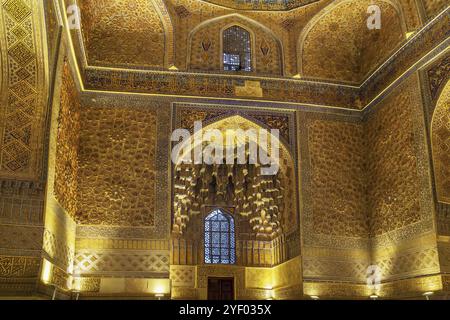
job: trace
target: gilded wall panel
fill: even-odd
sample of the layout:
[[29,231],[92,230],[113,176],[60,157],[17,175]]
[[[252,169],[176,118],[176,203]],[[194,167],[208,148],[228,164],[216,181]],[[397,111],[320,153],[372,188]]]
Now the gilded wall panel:
[[2,252],[14,250],[17,250],[21,252],[33,251],[38,252],[42,249],[42,242],[44,231],[42,227],[38,226],[14,225],[0,225],[0,249]]
[[336,282],[316,282],[308,281],[303,283],[303,288],[305,295],[310,296],[317,296],[322,298],[337,299],[341,298],[350,299],[366,299],[372,293],[365,284],[342,283]]
[[[73,219],[76,207],[76,188],[77,170],[79,118],[80,107],[79,96],[72,74],[72,70],[67,57],[67,51],[64,36],[60,48],[56,50],[58,54],[56,58],[54,86],[51,121],[49,133],[49,143],[48,166],[46,190],[45,225],[42,248],[42,255],[50,263],[49,276],[55,284],[64,289],[68,289],[71,281],[69,276],[72,272],[75,247],[75,231],[76,225]],[[44,262],[44,271],[47,264]]]
[[40,257],[32,257],[10,256],[0,256],[0,278],[34,278],[38,276],[40,265]]
[[274,286],[274,275],[273,268],[246,268],[245,273],[245,284],[246,288],[272,289]]
[[368,228],[365,209],[366,202],[365,195],[365,171],[364,163],[365,151],[364,132],[361,124],[319,119],[311,117],[307,121],[309,160],[311,185],[311,214],[312,232],[317,235],[327,235],[345,237],[355,237],[364,238],[368,236]]
[[426,246],[421,246],[407,250],[400,250],[396,247],[388,249],[381,253],[375,252],[374,264],[378,266],[380,269],[383,281],[390,281],[402,278],[418,276],[438,273],[440,269],[439,265],[438,252],[435,242],[427,248]]
[[163,251],[154,250],[150,251],[140,250],[102,250],[82,249],[76,251],[74,262],[74,275],[80,275],[129,276],[135,276],[148,277],[160,275],[169,275],[169,252],[165,250]]
[[72,270],[74,258],[74,248],[70,244],[70,239],[65,239],[63,235],[55,235],[50,231],[46,229],[44,233],[42,249],[47,253],[49,258],[54,262],[54,264],[61,268],[67,272]]
[[81,292],[98,292],[100,289],[100,284],[101,280],[100,278],[84,277],[76,277],[74,278],[73,287],[74,289]]
[[83,110],[81,118],[82,127],[80,132],[78,196],[81,201],[76,217],[78,223],[90,225],[102,225],[148,227],[155,226],[156,160],[157,132],[157,113],[152,110],[146,110],[142,108],[110,107],[87,106]]
[[153,1],[141,0],[130,1],[124,0],[107,0],[99,1],[79,0],[81,14],[82,28],[88,62],[92,65],[116,65],[132,67],[138,66],[143,67],[164,67],[165,51],[166,43],[164,25],[156,9]]
[[62,83],[60,89],[60,98],[58,120],[58,125],[56,142],[57,144],[56,151],[54,193],[61,206],[66,210],[71,217],[75,217],[78,208],[77,204],[78,200],[77,195],[78,190],[79,156],[78,152],[79,148],[80,132],[81,124],[80,120],[81,116],[81,103],[79,95],[73,79],[69,64],[65,60],[62,72]]
[[433,66],[428,72],[430,87],[431,97],[435,103],[439,97],[444,86],[448,80],[450,76],[450,53],[447,52],[442,59],[441,59],[436,63]]
[[[432,201],[429,161],[425,139],[425,122],[422,98],[417,74],[413,74],[373,109],[366,122],[367,140],[370,149],[367,160],[368,178],[369,221],[372,240],[372,263],[378,266],[381,270],[383,281],[392,281],[399,278],[416,277],[436,273],[440,271],[434,226],[434,207]],[[391,290],[403,290],[392,284],[396,289]]]
[[44,122],[46,111],[46,90],[47,86],[42,46],[42,30],[41,3],[28,0],[11,0],[2,2],[1,15],[1,42],[2,50],[5,49],[3,61],[7,73],[4,85],[2,99],[1,119],[0,127],[3,134],[0,141],[0,175],[4,177],[37,180],[41,177],[44,169],[42,165],[44,146],[41,140],[43,136]]
[[303,270],[304,268],[303,276],[308,279],[332,279],[342,281],[353,281],[364,282],[366,279],[366,273],[368,266],[368,259],[363,259],[347,260],[347,261],[335,258],[331,252],[329,258],[305,257],[303,260]]
[[432,18],[441,12],[444,8],[448,7],[449,4],[447,0],[421,0],[423,4],[428,20]]
[[[308,32],[305,38],[301,40],[301,52],[297,52],[301,61],[301,74],[308,77],[346,81],[359,83],[397,47],[404,38],[402,27],[402,19],[396,11],[394,7],[386,2],[378,1],[346,1],[332,9],[319,20]],[[367,30],[367,9],[372,3],[379,6],[382,12],[382,28],[378,30]]]
[[82,238],[78,232],[78,236],[76,240],[76,246],[77,250],[90,249],[99,250],[97,249],[104,250],[122,249],[133,250],[169,250],[169,241],[165,240],[157,240],[135,239],[108,238]]
[[8,180],[0,181],[0,222],[8,224],[16,224],[39,225],[43,225],[44,197],[44,185],[40,183],[36,183]]
[[446,238],[443,242],[439,238],[438,247],[439,258],[440,268],[442,273],[450,273],[450,239]]
[[426,174],[428,168],[425,151],[423,114],[421,96],[417,76],[413,75],[377,106],[375,111],[369,117],[366,126],[369,150],[367,162],[368,178],[368,199],[370,211],[370,233],[375,236],[411,225],[431,217],[429,188]]
[[173,287],[182,288],[196,288],[196,266],[190,266],[170,265],[170,276],[171,282]]
[[170,146],[167,142],[170,137],[170,108],[166,104],[146,98],[131,98],[115,95],[94,95],[86,98],[86,106],[83,110],[81,120],[82,124],[80,136],[80,168],[78,180],[78,197],[83,200],[77,214],[77,220],[80,224],[77,229],[77,236],[81,238],[99,238],[162,239],[168,237],[170,217],[168,213],[169,203],[168,179],[169,151]]
[[302,254],[303,276],[307,280],[318,279],[322,281],[342,279],[356,283],[363,281],[365,272],[370,262],[370,248],[367,215],[366,184],[365,166],[366,148],[364,133],[364,128],[359,119],[322,113],[301,113],[299,120],[300,154],[301,160],[299,165],[302,182],[301,222],[303,242]]
[[450,203],[450,82],[447,75],[446,80],[448,81],[441,93],[436,105],[432,119],[431,132],[432,149],[437,197],[438,201]]
[[396,299],[408,297],[413,297],[423,299],[423,293],[428,292],[433,292],[441,290],[443,288],[442,277],[439,275],[432,275],[430,276],[426,276],[409,279],[400,280],[381,285],[380,296],[383,297],[387,297]]
[[436,210],[437,230],[439,235],[448,236],[450,236],[450,204],[441,203],[437,203],[436,206]]
[[302,283],[303,276],[302,275],[302,266],[301,261],[302,263],[300,256],[292,259],[273,268],[273,283],[272,287],[276,289],[278,288],[293,287],[297,286]]

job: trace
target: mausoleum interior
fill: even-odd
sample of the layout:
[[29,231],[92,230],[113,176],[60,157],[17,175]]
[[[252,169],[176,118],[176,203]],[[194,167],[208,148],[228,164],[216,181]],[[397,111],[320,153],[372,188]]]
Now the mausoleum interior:
[[[0,298],[35,299],[187,299],[192,300],[449,299],[450,289],[450,0],[0,0]],[[224,154],[214,153],[216,162],[184,160],[208,145],[202,139],[211,134],[224,138]],[[276,161],[277,172],[266,174],[264,164],[251,163],[251,145]],[[271,146],[260,136],[231,136],[238,131],[267,132]],[[181,146],[173,132],[193,137]]]

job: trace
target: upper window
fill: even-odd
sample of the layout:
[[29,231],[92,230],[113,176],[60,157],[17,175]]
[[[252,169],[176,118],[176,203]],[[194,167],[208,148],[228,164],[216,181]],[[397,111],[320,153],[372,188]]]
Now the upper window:
[[244,29],[238,26],[233,26],[223,31],[223,67],[225,71],[251,71],[251,40],[250,33]]
[[235,264],[235,235],[234,220],[232,216],[219,209],[216,209],[205,218],[204,225],[204,235],[205,263],[210,264]]

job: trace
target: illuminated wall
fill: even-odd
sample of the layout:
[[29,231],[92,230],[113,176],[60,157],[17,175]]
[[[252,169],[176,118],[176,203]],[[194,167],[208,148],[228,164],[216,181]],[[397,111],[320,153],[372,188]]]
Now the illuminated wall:
[[4,295],[32,295],[39,280],[44,232],[44,207],[46,171],[45,160],[45,134],[47,110],[48,87],[47,54],[44,40],[43,9],[41,2],[27,0],[3,1],[0,7],[0,94],[1,111],[0,116],[0,264],[0,292]]
[[[450,290],[449,218],[446,140],[448,133],[448,12],[443,12],[446,1],[375,1],[385,12],[382,23],[387,28],[368,34],[361,13],[371,1],[298,1],[292,10],[242,11],[233,7],[192,0],[112,1],[78,1],[83,10],[81,30],[67,29],[67,20],[61,13],[73,0],[36,1],[10,0],[1,2],[0,19],[0,295],[42,295],[62,299],[73,298],[78,291],[81,298],[137,297],[206,299],[209,277],[234,277],[237,299],[262,299],[341,298],[366,299],[374,293],[383,298],[422,298],[427,291],[443,294]],[[181,235],[174,203],[180,194],[174,186],[175,169],[170,160],[172,128],[193,128],[193,121],[201,121],[222,131],[232,123],[279,130],[283,144],[282,165],[282,188],[284,209],[275,224],[282,226],[281,234],[252,234],[252,227],[261,227],[252,213],[238,221],[244,231],[238,236],[236,265],[204,265],[201,217],[184,212],[181,218],[189,221]],[[254,66],[251,79],[241,74],[222,74],[221,69],[221,29],[237,24],[249,29],[252,37]],[[377,291],[366,286],[368,265],[380,267],[382,284]],[[403,43],[402,50],[390,55]]]
[[[434,209],[430,182],[429,155],[427,151],[425,136],[424,110],[420,90],[420,84],[417,74],[413,74],[379,103],[369,115],[366,123],[367,141],[370,150],[368,156],[368,194],[370,231],[373,242],[372,263],[380,268],[383,282],[416,277],[425,277],[430,274],[438,273],[440,269],[436,244],[436,232],[434,228]],[[433,291],[440,288],[438,284],[432,283],[428,286],[412,288],[399,286],[395,293],[400,295],[414,289],[422,292]],[[388,294],[382,289],[380,295]]]

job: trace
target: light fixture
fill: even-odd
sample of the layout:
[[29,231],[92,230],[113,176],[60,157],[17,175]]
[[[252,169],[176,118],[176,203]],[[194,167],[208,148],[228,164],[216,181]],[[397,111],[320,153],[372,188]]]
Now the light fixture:
[[179,70],[175,65],[171,65],[173,66],[169,67],[169,70],[174,71],[178,71]]
[[78,291],[73,291],[73,292],[75,295],[75,300],[78,301],[80,296],[80,293],[82,292]]
[[159,300],[160,300],[165,296],[164,293],[155,293],[155,297]]
[[313,300],[319,300],[319,296],[313,295],[309,297]]
[[300,79],[301,77],[301,75],[299,74],[297,74],[293,76],[291,77],[295,79]]
[[430,300],[430,296],[431,296],[435,293],[430,291],[429,291],[424,293],[423,292],[423,296],[427,297],[426,298],[426,300]]
[[380,297],[378,296],[379,295],[373,294],[368,297],[372,300],[376,300]]

